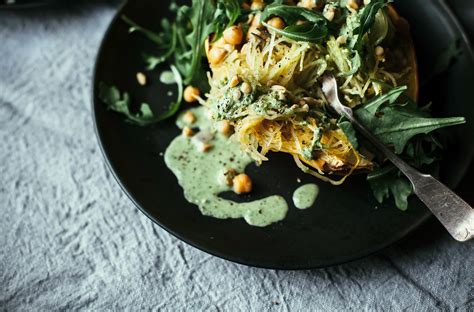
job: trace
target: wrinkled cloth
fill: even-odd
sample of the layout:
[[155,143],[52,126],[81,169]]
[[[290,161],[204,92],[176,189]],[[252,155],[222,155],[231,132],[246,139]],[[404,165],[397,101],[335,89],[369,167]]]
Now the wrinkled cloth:
[[86,3],[67,4],[63,7],[11,12],[0,11],[0,202],[2,215],[0,222],[0,310],[14,311],[55,310],[81,310],[148,309],[170,311],[340,311],[344,310],[413,311],[474,311],[474,243],[458,244],[433,220],[402,242],[374,256],[352,263],[327,269],[306,271],[278,271],[252,268],[232,263],[206,254],[178,240],[154,224],[134,207],[113,178],[102,157],[94,132],[91,114],[91,77],[96,54],[102,37],[118,6],[119,1],[93,1]]

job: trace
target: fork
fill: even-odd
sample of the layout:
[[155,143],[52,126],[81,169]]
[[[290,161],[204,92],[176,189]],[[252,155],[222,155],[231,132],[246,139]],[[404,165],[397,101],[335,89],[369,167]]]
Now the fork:
[[340,115],[348,119],[360,133],[361,133],[393,163],[410,181],[413,187],[415,193],[419,198],[431,211],[443,225],[456,241],[464,242],[474,238],[474,209],[467,203],[446,186],[432,176],[420,172],[406,163],[384,144],[354,117],[352,109],[342,104],[338,96],[338,86],[335,77],[331,74],[326,74],[323,78],[323,84],[322,89],[331,107]]

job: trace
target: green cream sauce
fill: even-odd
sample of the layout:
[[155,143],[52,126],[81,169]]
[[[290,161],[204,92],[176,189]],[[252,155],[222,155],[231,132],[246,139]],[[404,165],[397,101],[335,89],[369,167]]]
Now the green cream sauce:
[[305,209],[310,208],[314,204],[317,197],[319,193],[319,187],[315,184],[307,184],[300,187],[293,193],[293,197],[292,198],[295,206],[299,209]]
[[195,139],[186,137],[181,135],[174,139],[165,152],[165,163],[175,175],[184,191],[185,198],[190,202],[197,205],[204,215],[222,219],[231,219],[244,218],[249,225],[263,227],[284,219],[288,210],[288,205],[283,197],[276,195],[250,202],[239,203],[221,198],[219,194],[232,189],[221,181],[223,174],[227,169],[232,168],[239,172],[244,172],[246,167],[253,161],[248,155],[241,151],[240,146],[234,142],[212,130],[212,126],[205,107],[201,107],[190,110],[196,115],[196,122],[191,125],[185,123],[182,116],[178,117],[177,125],[181,128],[185,126],[214,134],[210,143],[213,147],[208,153],[200,152],[195,143]]
[[160,78],[160,82],[162,82],[164,84],[168,84],[168,85],[176,83],[176,80],[174,75],[172,71],[165,71],[161,73]]

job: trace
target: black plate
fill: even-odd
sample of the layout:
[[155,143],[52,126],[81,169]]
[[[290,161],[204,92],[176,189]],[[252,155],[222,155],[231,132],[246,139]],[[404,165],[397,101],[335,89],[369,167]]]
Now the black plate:
[[[219,220],[202,216],[197,207],[187,202],[175,177],[164,164],[162,154],[172,139],[179,133],[172,120],[150,128],[141,128],[127,124],[121,116],[107,111],[96,95],[98,84],[103,81],[128,91],[136,103],[149,102],[157,112],[172,100],[158,81],[158,71],[152,72],[149,87],[139,87],[135,79],[136,72],[143,70],[142,54],[154,52],[154,45],[138,35],[128,35],[126,25],[117,18],[111,24],[99,53],[94,80],[94,117],[101,146],[108,163],[119,183],[135,204],[155,222],[182,240],[211,254],[243,264],[267,268],[296,269],[323,267],[353,260],[376,252],[406,236],[430,216],[429,212],[417,199],[412,199],[408,212],[400,212],[390,200],[382,205],[377,204],[363,176],[351,178],[343,187],[336,187],[317,181],[299,171],[289,156],[272,154],[271,161],[259,168],[252,167],[248,169],[257,186],[252,198],[278,193],[290,199],[292,193],[298,186],[297,179],[320,184],[321,192],[315,207],[301,212],[291,206],[286,220],[265,228],[250,227],[242,220]],[[449,151],[442,164],[442,180],[454,188],[461,179],[474,154],[474,112],[471,98],[474,69],[472,54],[454,18],[440,2],[423,0],[395,1],[400,13],[410,21],[419,57],[421,78],[425,78],[441,51],[457,39],[461,39],[464,53],[457,61],[446,80],[432,90],[426,87],[422,88],[422,102],[434,101],[434,113],[438,116],[467,116],[469,124],[445,131]],[[148,28],[158,29],[160,19],[167,11],[168,1],[143,0],[126,3],[118,15],[125,14]]]

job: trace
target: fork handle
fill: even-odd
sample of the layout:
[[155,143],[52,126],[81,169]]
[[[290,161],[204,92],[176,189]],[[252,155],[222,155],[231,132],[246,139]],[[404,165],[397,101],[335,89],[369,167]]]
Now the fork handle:
[[467,203],[446,186],[430,175],[423,174],[408,164],[399,157],[369,131],[353,116],[352,111],[344,110],[342,114],[351,121],[354,126],[373,144],[384,153],[387,158],[397,167],[398,167],[411,182],[415,193],[420,199],[431,211],[456,240],[462,242],[467,241],[474,238],[474,209]]

